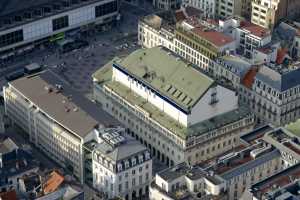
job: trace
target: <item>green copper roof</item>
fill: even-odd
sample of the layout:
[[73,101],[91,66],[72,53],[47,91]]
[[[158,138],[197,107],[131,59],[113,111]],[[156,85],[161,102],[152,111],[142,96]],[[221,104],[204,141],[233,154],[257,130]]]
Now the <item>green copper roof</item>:
[[[93,74],[93,78],[97,79],[97,81],[100,87],[104,85],[109,88],[131,104],[131,105],[136,106],[148,113],[150,117],[160,124],[162,126],[166,128],[183,139],[193,136],[198,136],[206,133],[212,130],[217,129],[225,125],[238,121],[243,118],[247,117],[251,113],[247,107],[242,106],[232,111],[227,112],[223,114],[187,127],[182,126],[181,124],[166,114],[144,99],[142,97],[138,96],[127,87],[118,82],[111,80],[112,66],[106,65]],[[110,75],[110,81],[109,77]]]
[[200,98],[211,86],[214,82],[213,79],[198,71],[188,63],[183,60],[168,50],[162,47],[156,47],[149,49],[139,49],[120,61],[116,61],[114,62],[127,71],[131,75],[156,89],[159,93],[168,97],[182,108],[189,111],[196,103]]

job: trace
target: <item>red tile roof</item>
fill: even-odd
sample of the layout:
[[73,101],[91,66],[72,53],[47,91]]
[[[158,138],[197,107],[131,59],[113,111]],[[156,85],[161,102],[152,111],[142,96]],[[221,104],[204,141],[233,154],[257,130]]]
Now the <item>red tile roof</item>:
[[263,53],[268,54],[272,52],[272,49],[268,47],[261,47],[263,48],[258,48],[257,50]]
[[184,12],[181,10],[177,10],[175,13],[175,17],[177,22],[178,22],[182,21],[186,19]]
[[254,35],[261,38],[268,36],[272,33],[269,32],[271,31],[267,29],[252,23],[247,21],[242,21],[240,24],[240,26],[241,28],[246,30],[250,32]]
[[55,171],[53,171],[50,175],[50,177],[46,182],[44,186],[44,193],[46,194],[50,193],[54,191],[63,183],[64,179],[64,177],[57,172]]
[[12,191],[4,192],[0,193],[0,199],[3,200],[17,200],[17,198],[16,191],[14,190],[10,190]]
[[257,71],[257,69],[255,68],[251,68],[246,74],[243,79],[242,82],[242,84],[246,87],[250,89],[252,88],[252,84],[254,83],[254,79],[256,75]]
[[231,37],[224,34],[223,33],[212,30],[205,31],[203,27],[197,27],[193,29],[192,30],[192,31],[201,37],[207,40],[213,44],[218,47],[221,47],[234,41],[235,40]]
[[288,53],[288,49],[286,48],[281,48],[283,49],[278,49],[277,53],[277,57],[276,62],[278,64],[282,64],[287,53]]

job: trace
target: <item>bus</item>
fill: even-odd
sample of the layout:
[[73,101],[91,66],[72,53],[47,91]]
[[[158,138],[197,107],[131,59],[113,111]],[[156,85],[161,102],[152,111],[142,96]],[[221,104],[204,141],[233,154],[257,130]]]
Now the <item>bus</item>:
[[43,69],[42,68],[38,63],[32,63],[30,64],[25,66],[24,69],[24,73],[29,75],[35,73],[39,72]]

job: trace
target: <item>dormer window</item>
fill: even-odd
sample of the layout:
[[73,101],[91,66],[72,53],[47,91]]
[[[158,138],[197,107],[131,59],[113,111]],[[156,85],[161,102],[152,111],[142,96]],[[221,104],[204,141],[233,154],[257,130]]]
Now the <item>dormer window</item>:
[[98,156],[98,162],[102,164],[103,162],[103,160],[101,156]]
[[119,172],[123,170],[122,168],[123,168],[121,163],[120,162],[117,166],[118,168],[118,172]]
[[126,169],[129,168],[129,161],[125,161],[125,167]]
[[139,163],[142,163],[143,161],[143,155],[139,155]]
[[131,160],[132,164],[132,166],[135,166],[136,164],[136,158],[134,156]]
[[150,154],[151,153],[147,152],[145,154],[145,159],[148,160],[150,159]]

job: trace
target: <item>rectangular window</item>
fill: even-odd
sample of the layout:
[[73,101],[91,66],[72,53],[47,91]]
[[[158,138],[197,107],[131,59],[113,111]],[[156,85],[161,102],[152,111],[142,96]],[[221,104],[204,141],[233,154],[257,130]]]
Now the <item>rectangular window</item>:
[[64,17],[57,18],[52,20],[53,31],[55,31],[69,26],[69,20],[68,16],[62,16]]
[[111,2],[97,6],[95,8],[95,16],[96,18],[99,17],[115,12],[118,10],[117,1],[112,1],[114,2]]
[[24,40],[23,34],[23,30],[21,30],[23,29],[19,30],[9,33],[2,35],[0,35],[0,47],[2,47],[17,43],[18,42],[20,42]]

